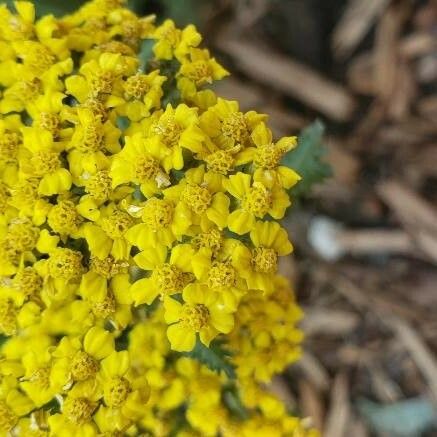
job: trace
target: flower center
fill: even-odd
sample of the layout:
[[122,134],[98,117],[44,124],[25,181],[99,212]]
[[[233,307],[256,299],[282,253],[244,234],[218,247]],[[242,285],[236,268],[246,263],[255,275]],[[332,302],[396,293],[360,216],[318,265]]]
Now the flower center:
[[4,298],[0,298],[0,332],[8,336],[16,334],[16,319],[17,311],[12,301],[12,300]]
[[48,263],[48,267],[49,275],[54,278],[67,280],[76,279],[81,275],[83,268],[81,263],[82,259],[82,253],[66,248],[56,248],[51,254]]
[[229,263],[221,262],[214,262],[210,270],[209,269],[207,284],[210,288],[230,287],[234,286],[236,281],[236,274],[234,269]]
[[167,146],[172,147],[176,146],[179,142],[180,136],[183,130],[181,126],[175,121],[173,117],[170,117],[165,120],[161,120],[159,123],[154,126],[152,130],[153,130],[155,134],[160,135],[162,140]]
[[100,259],[94,256],[91,256],[90,261],[90,269],[96,273],[108,279],[113,277],[118,274],[125,272],[129,264],[123,261],[115,260],[111,255],[103,259]]
[[7,187],[4,183],[0,181],[0,214],[2,214],[6,211],[8,204],[9,197],[10,197],[8,188]]
[[42,367],[35,371],[32,375],[30,379],[30,381],[34,383],[39,387],[42,389],[46,389],[50,387],[50,368],[48,367]]
[[208,169],[216,173],[220,174],[225,175],[233,168],[234,162],[233,156],[223,150],[219,150],[209,155],[204,159],[207,164]]
[[9,261],[10,262],[15,265],[18,265],[20,260],[20,251],[10,242],[12,241],[7,238],[6,239],[0,242],[0,259]]
[[107,110],[104,104],[97,98],[93,97],[89,97],[83,104],[82,106],[90,110],[96,118],[103,122],[107,119]]
[[142,214],[142,221],[146,224],[154,231],[166,228],[172,223],[174,209],[172,203],[166,200],[162,199],[155,198],[151,198],[146,201]]
[[142,155],[138,156],[135,164],[135,168],[136,178],[142,183],[147,181],[154,180],[160,171],[159,163],[155,159],[149,155]]
[[11,191],[11,197],[15,206],[18,208],[25,208],[33,205],[38,198],[38,179],[31,179],[18,183]]
[[128,95],[133,97],[137,99],[140,99],[149,91],[150,87],[148,83],[148,79],[146,75],[138,73],[128,78],[125,84],[125,90]]
[[249,133],[246,121],[243,113],[239,112],[234,112],[224,119],[222,121],[221,128],[222,134],[228,138],[233,140],[238,143],[242,144],[246,142],[249,137]]
[[72,376],[75,381],[83,381],[95,375],[99,368],[99,363],[92,357],[84,351],[78,351],[73,358],[71,365],[71,372]]
[[182,323],[192,328],[196,332],[200,331],[203,327],[207,325],[209,318],[210,313],[208,309],[205,305],[201,304],[191,305],[185,303],[182,310],[181,321]]
[[101,71],[94,76],[91,80],[91,86],[93,95],[97,95],[101,93],[105,94],[109,94],[112,92],[114,79],[115,79],[113,72],[109,71]]
[[19,419],[7,405],[4,401],[0,401],[0,431],[7,433],[12,429]]
[[178,268],[173,265],[168,263],[164,263],[164,264],[158,267],[154,270],[152,274],[152,278],[156,284],[159,291],[161,295],[170,295],[175,293],[179,291],[183,288],[184,284],[184,277],[183,273]]
[[83,127],[83,135],[82,142],[79,143],[78,148],[81,152],[90,153],[100,151],[103,147],[103,129],[97,118]]
[[256,216],[262,218],[270,209],[272,204],[272,200],[271,195],[269,191],[263,184],[255,182],[243,200],[243,208],[252,213]]
[[8,232],[6,238],[11,247],[20,252],[28,251],[33,249],[37,242],[39,234],[39,230],[27,219],[16,219],[17,221],[11,223],[8,228]]
[[53,206],[48,215],[48,223],[51,228],[55,232],[59,234],[71,234],[77,231],[81,220],[79,215],[73,202],[71,201],[60,201],[57,205]]
[[208,208],[211,202],[212,198],[210,191],[205,187],[200,186],[195,184],[187,183],[182,192],[181,199],[183,201],[197,214],[201,214],[205,212]]
[[121,238],[124,234],[133,224],[133,220],[129,214],[123,211],[119,210],[115,210],[111,216],[107,217],[102,220],[102,228],[110,238],[114,239]]
[[40,150],[33,155],[30,160],[33,171],[36,176],[43,177],[44,175],[54,173],[61,165],[58,152],[56,152],[45,150]]
[[252,250],[252,264],[255,271],[262,273],[276,273],[277,269],[277,265],[278,257],[276,251],[271,248],[267,248],[259,247]]
[[108,171],[102,170],[94,174],[87,180],[85,190],[95,199],[99,201],[104,201],[108,199],[112,191],[112,180],[110,176]]
[[129,381],[125,378],[119,377],[111,379],[105,386],[104,389],[104,401],[108,407],[116,408],[121,406],[131,391],[131,387]]
[[19,134],[11,132],[13,133],[4,133],[0,138],[0,162],[8,163],[9,162],[15,162],[20,142],[20,138]]
[[217,255],[221,248],[222,247],[223,239],[221,232],[217,228],[213,228],[206,232],[199,234],[193,238],[193,243],[196,249],[206,248],[211,249],[213,255]]
[[19,82],[19,86],[15,94],[18,99],[26,102],[32,100],[39,94],[41,86],[41,82],[39,78],[35,77],[35,78],[29,81],[23,81]]
[[23,293],[28,297],[37,295],[41,289],[43,285],[43,280],[41,276],[37,273],[35,269],[29,266],[23,269],[19,270],[13,279],[13,287],[19,291]]
[[100,302],[93,302],[92,307],[92,311],[95,316],[102,319],[106,319],[116,312],[116,303],[114,295],[110,292],[108,292],[105,298]]
[[201,86],[207,83],[212,83],[212,73],[211,69],[209,65],[206,61],[200,60],[194,62],[189,66],[191,67],[184,72],[185,76],[194,81],[195,81],[198,86]]
[[38,118],[37,125],[41,128],[46,130],[52,133],[55,137],[57,136],[59,132],[60,120],[59,116],[56,114],[51,113],[47,112],[40,112]]
[[49,49],[42,45],[39,46],[30,51],[26,56],[25,62],[33,73],[37,76],[47,71],[53,64],[55,60],[55,56],[51,52]]
[[277,167],[284,153],[277,147],[271,144],[267,144],[257,148],[254,158],[255,165],[264,169],[273,169]]
[[79,425],[89,422],[96,407],[95,405],[91,403],[88,399],[81,397],[77,398],[67,398],[63,406],[63,412],[68,419],[74,424]]

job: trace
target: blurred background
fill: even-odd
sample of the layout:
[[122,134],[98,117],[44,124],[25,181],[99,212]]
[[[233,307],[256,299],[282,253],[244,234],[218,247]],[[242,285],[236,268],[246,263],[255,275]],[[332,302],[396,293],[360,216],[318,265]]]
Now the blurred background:
[[[323,158],[332,167],[332,176],[314,187],[310,194],[295,204],[286,222],[296,250],[281,266],[282,272],[293,281],[297,298],[307,314],[302,326],[306,333],[303,359],[271,384],[292,409],[303,416],[310,416],[324,437],[404,436],[436,436],[437,364],[437,0],[132,0],[129,4],[139,13],[157,13],[159,17],[171,17],[180,25],[194,22],[204,34],[207,46],[233,75],[215,88],[225,98],[240,100],[243,109],[253,109],[270,114],[270,124],[277,137],[298,133],[316,118],[326,125]],[[35,1],[40,13],[61,13],[83,2],[76,0],[64,1]]]

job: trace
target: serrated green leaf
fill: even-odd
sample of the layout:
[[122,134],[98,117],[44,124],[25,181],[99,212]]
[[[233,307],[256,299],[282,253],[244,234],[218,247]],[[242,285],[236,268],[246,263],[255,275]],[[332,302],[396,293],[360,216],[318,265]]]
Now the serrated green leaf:
[[234,366],[230,361],[229,358],[231,354],[223,342],[217,340],[212,342],[209,347],[205,346],[198,338],[194,349],[190,352],[184,353],[183,355],[196,360],[205,365],[210,369],[218,373],[223,372],[231,379],[235,379],[236,377]]
[[296,171],[302,178],[295,186],[291,188],[290,193],[293,197],[301,197],[309,194],[314,185],[321,182],[332,175],[332,168],[322,159],[326,153],[326,148],[323,144],[324,125],[318,120],[303,130],[299,138],[297,147],[286,154],[282,161],[282,165],[289,167]]

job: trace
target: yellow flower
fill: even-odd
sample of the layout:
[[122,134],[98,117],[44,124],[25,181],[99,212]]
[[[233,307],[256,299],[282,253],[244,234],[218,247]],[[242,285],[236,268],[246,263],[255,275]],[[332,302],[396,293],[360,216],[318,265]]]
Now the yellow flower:
[[115,203],[100,207],[100,217],[95,224],[89,223],[85,223],[81,229],[81,233],[88,243],[90,253],[100,259],[105,259],[110,255],[116,260],[125,260],[129,258],[130,250],[131,246],[125,236],[128,230],[131,229],[135,220],[126,212],[117,207]]
[[207,287],[197,283],[186,285],[182,293],[183,303],[179,302],[173,298],[168,296],[164,299],[165,313],[165,319],[167,323],[171,324],[167,330],[167,335],[173,350],[180,351],[190,351],[194,348],[196,341],[196,334],[199,334],[200,341],[208,346],[213,339],[221,333],[228,333],[232,330],[234,322],[233,315],[222,305],[217,302],[217,296],[210,292]]
[[185,204],[188,209],[193,212],[193,224],[200,224],[204,227],[206,226],[205,221],[210,221],[216,225],[221,229],[226,226],[229,212],[230,199],[222,192],[221,180],[217,180],[211,173],[205,171],[204,166],[200,166],[186,171],[185,176],[179,183],[163,191],[164,198]]
[[153,48],[155,56],[159,59],[170,60],[174,57],[181,61],[189,52],[190,48],[197,47],[200,43],[202,38],[193,25],[188,25],[182,30],[177,29],[173,21],[168,19],[167,18],[161,26],[157,27],[153,36],[157,41]]
[[131,120],[136,122],[150,115],[150,111],[155,108],[159,109],[161,105],[161,99],[163,95],[162,84],[168,79],[164,76],[161,76],[159,70],[155,70],[147,74],[137,73],[134,75],[127,78],[124,84],[124,90],[126,99],[126,103],[118,108],[119,113],[126,116]]
[[278,142],[273,143],[271,130],[266,127],[265,123],[261,123],[256,126],[251,135],[252,140],[256,147],[248,147],[235,157],[239,164],[252,162],[255,168],[254,175],[254,180],[260,182],[269,187],[271,187],[276,184],[286,189],[290,188],[298,182],[301,178],[295,171],[288,167],[280,165],[280,161],[285,154],[296,146],[297,142],[297,137],[287,137],[281,138]]
[[90,437],[94,437],[98,435],[98,430],[93,418],[95,411],[99,404],[98,402],[100,395],[95,382],[91,380],[81,384],[76,384],[68,393],[62,402],[62,412],[54,414],[49,416],[48,421],[51,436],[70,437],[74,435]]
[[192,214],[190,209],[184,202],[176,202],[164,198],[152,197],[140,206],[132,205],[127,207],[127,211],[132,215],[136,216],[141,215],[142,223],[132,226],[127,232],[125,237],[131,244],[136,246],[142,250],[151,249],[162,245],[170,247],[176,240],[180,240],[186,233],[192,222]]
[[181,170],[184,164],[183,153],[183,149],[187,149],[195,153],[201,150],[201,145],[205,135],[199,127],[199,121],[196,108],[190,108],[185,104],[179,104],[175,109],[169,103],[164,112],[155,112],[150,120],[146,120],[147,124],[145,126],[147,136],[157,135],[166,154],[162,160],[162,165],[167,172],[172,169]]
[[258,124],[266,119],[266,115],[258,114],[254,111],[250,111],[245,114],[239,111],[239,104],[235,101],[228,101],[218,97],[217,103],[201,115],[200,120],[200,125],[203,131],[222,149],[230,149],[237,145],[245,147],[250,144],[250,136],[253,130]]
[[100,362],[114,351],[115,351],[114,338],[112,334],[100,327],[94,326],[86,332],[83,339],[65,336],[61,340],[53,353],[54,361],[51,376],[52,381],[63,387],[73,383],[87,380],[91,378],[95,378],[100,367]]
[[130,290],[136,306],[145,303],[149,305],[159,296],[162,298],[167,295],[180,293],[191,278],[191,258],[194,253],[193,248],[188,244],[179,244],[171,249],[170,257],[167,263],[168,248],[163,245],[148,249],[142,251],[133,258],[138,267],[147,271],[151,271],[150,277],[143,278],[138,280],[133,283]]
[[189,59],[182,60],[182,63],[178,73],[181,77],[182,82],[184,79],[188,81],[188,83],[183,84],[182,89],[192,86],[192,93],[195,93],[196,89],[204,85],[213,83],[213,81],[222,79],[230,74],[229,72],[222,67],[214,58],[211,58],[208,49],[203,49],[191,48],[189,54]]
[[161,168],[160,164],[165,154],[158,137],[144,138],[140,132],[131,136],[126,137],[123,149],[113,157],[110,173],[112,178],[112,186],[116,187],[121,184],[135,184],[140,185],[141,192],[148,198],[158,192],[161,188],[168,186],[170,182],[168,174]]
[[250,235],[254,248],[250,249],[242,244],[236,246],[232,258],[232,263],[239,273],[246,281],[249,289],[271,291],[273,286],[272,280],[278,269],[278,257],[289,254],[292,250],[292,246],[288,239],[287,233],[277,222],[262,222],[258,221],[253,226]]
[[[102,95],[109,99],[122,95],[123,91],[123,83],[122,78],[123,74],[128,72],[128,64],[123,56],[119,54],[109,53],[103,53],[97,60],[93,59],[81,66],[80,71],[81,75],[74,75],[69,77],[65,81],[67,92],[75,97],[81,103],[85,102],[87,98],[94,97]],[[121,104],[123,100],[119,100]]]
[[130,360],[128,351],[122,351],[112,353],[101,362],[101,369],[99,372],[99,380],[103,388],[103,399],[105,406],[101,406],[96,416],[96,420],[100,427],[106,428],[109,424],[104,425],[105,418],[111,417],[111,421],[110,425],[113,431],[125,429],[130,424],[141,417],[143,413],[144,406],[149,397],[150,390],[147,382],[144,377],[134,377],[130,370]]
[[34,177],[39,179],[38,189],[38,193],[44,196],[50,196],[56,194],[60,194],[69,190],[72,184],[72,178],[70,172],[63,166],[60,155],[62,151],[62,144],[54,142],[52,134],[48,131],[44,129],[26,127],[22,129],[24,146],[30,153],[23,161],[21,170],[28,179]]
[[283,188],[279,186],[267,187],[260,182],[255,181],[251,182],[251,175],[239,172],[223,181],[224,189],[239,201],[239,207],[230,214],[228,220],[228,226],[230,230],[240,235],[244,234],[250,231],[253,227],[257,218],[264,218],[267,214],[276,219],[282,219],[286,210],[291,204],[289,197]]

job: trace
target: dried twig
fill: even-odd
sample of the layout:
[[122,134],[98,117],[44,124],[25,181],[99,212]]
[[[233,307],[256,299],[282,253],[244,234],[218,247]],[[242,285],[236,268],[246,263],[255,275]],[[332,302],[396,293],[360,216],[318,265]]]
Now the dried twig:
[[325,78],[310,68],[287,57],[265,48],[256,41],[250,41],[237,34],[228,32],[221,33],[216,40],[218,47],[232,57],[239,68],[246,74],[256,80],[282,92],[287,95],[297,98],[313,108],[338,121],[346,121],[351,118],[356,106],[355,100],[345,88]]
[[346,431],[350,416],[349,393],[348,381],[346,376],[343,372],[336,375],[333,384],[331,394],[330,409],[328,413],[324,430],[323,437],[342,437],[346,436]]
[[384,11],[390,0],[369,0],[365,1],[359,0],[350,0],[341,19],[337,24],[333,33],[332,44],[334,55],[338,58],[345,58],[352,52],[364,37],[378,16]]

